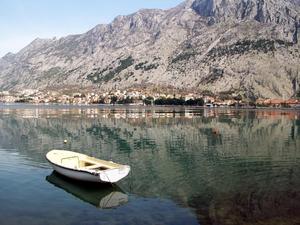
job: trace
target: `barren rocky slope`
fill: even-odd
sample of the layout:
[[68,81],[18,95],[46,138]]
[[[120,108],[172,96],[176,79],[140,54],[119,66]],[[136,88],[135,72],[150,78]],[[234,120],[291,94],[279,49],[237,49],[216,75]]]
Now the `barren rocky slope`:
[[90,87],[100,90],[120,89],[139,86],[158,87],[168,86],[207,92],[232,94],[238,93],[250,98],[257,98],[262,97],[269,98],[294,96],[299,90],[300,70],[299,34],[300,30],[300,5],[298,0],[187,0],[176,7],[168,10],[141,10],[131,15],[125,16],[119,16],[110,24],[97,26],[82,35],[72,35],[58,39],[37,39],[16,54],[8,54],[0,59],[0,89],[5,90],[18,90],[28,88],[36,88],[40,89],[78,87],[84,89]]

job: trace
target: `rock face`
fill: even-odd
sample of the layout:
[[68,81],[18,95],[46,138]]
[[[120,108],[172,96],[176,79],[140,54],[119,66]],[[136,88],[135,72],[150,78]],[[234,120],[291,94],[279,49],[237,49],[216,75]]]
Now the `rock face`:
[[76,87],[104,90],[151,86],[152,87],[170,87],[225,94],[241,94],[249,98],[264,97],[268,98],[283,97],[291,97],[299,92],[300,74],[300,53],[299,49],[300,27],[300,2],[296,0],[187,0],[176,7],[168,10],[141,10],[131,15],[125,16],[119,16],[110,24],[97,26],[82,35],[73,35],[58,39],[37,39],[16,54],[8,54],[0,59],[0,89],[5,90],[18,90],[27,88],[56,89]]

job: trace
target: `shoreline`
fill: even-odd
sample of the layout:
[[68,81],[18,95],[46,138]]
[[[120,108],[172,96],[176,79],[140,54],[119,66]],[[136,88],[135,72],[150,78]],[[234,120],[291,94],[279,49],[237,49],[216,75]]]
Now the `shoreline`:
[[179,105],[142,105],[120,104],[70,104],[48,103],[40,103],[36,104],[32,103],[4,103],[0,102],[0,109],[3,108],[16,108],[20,107],[29,108],[81,108],[112,108],[110,109],[117,108],[143,108],[147,109],[164,108],[175,108],[196,109],[219,110],[234,110],[245,111],[243,110],[252,111],[262,111],[260,110],[269,111],[299,111],[300,113],[300,107],[289,108],[285,107],[224,107],[226,106],[218,107],[197,106]]

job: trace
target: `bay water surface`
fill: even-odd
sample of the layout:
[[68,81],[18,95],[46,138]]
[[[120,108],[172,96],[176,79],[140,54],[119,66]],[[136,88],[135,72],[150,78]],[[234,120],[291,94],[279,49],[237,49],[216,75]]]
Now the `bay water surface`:
[[[300,224],[300,111],[211,109],[175,107],[109,107],[101,106],[81,107],[59,106],[9,105],[0,105],[0,224],[10,225],[61,224],[179,224],[225,225],[235,224]],[[75,151],[103,159],[130,165],[132,169],[129,176],[116,185],[97,185],[74,182],[55,173],[45,158],[46,153],[54,148]]]

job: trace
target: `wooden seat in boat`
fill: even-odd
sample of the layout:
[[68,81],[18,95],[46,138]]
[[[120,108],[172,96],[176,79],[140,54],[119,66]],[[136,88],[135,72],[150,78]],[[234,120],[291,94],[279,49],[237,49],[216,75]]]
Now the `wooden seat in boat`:
[[104,170],[109,169],[109,168],[102,165],[98,163],[95,163],[94,161],[86,159],[83,160],[82,161],[81,159],[80,164],[84,166],[80,167],[84,169],[99,170]]
[[104,169],[108,169],[103,167],[104,166],[98,165],[92,165],[90,166],[83,167],[86,169],[100,169],[101,167],[102,171]]

